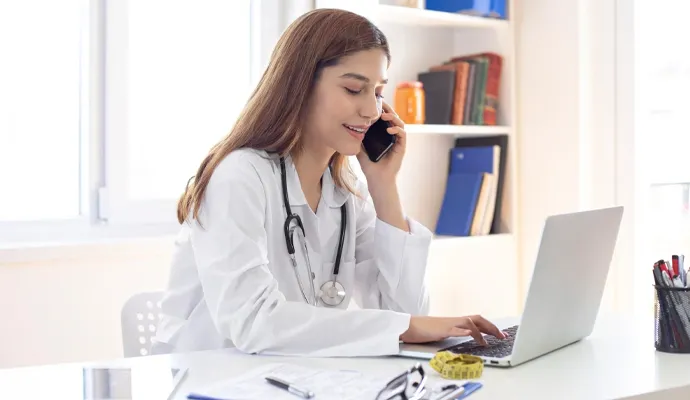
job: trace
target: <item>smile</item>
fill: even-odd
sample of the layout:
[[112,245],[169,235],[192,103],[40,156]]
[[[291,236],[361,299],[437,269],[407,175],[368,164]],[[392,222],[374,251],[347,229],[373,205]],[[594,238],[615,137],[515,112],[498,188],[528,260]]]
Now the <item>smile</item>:
[[367,128],[361,128],[352,126],[345,124],[343,124],[343,125],[351,135],[357,139],[362,140],[367,130]]
[[362,133],[366,132],[367,128],[363,128],[351,126],[346,124],[343,124],[345,127],[351,130]]

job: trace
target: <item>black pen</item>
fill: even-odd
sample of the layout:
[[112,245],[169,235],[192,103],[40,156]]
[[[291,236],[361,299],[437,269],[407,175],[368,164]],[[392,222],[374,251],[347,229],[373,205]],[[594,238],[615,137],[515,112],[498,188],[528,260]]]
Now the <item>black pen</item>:
[[306,399],[314,398],[314,393],[304,388],[300,388],[285,381],[274,377],[265,377],[266,380],[271,384],[282,389]]

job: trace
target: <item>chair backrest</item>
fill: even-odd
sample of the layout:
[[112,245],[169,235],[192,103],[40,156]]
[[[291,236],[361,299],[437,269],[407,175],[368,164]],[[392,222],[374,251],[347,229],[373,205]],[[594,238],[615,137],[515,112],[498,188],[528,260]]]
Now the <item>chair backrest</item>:
[[124,305],[121,312],[121,325],[124,355],[125,357],[144,356],[149,355],[152,341],[156,334],[157,325],[160,318],[160,303],[164,292],[145,292],[136,294],[129,298]]

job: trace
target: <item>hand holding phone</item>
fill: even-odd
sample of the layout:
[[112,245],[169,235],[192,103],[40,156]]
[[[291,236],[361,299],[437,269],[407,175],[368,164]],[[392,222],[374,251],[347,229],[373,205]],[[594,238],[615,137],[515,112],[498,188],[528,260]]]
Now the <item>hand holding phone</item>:
[[362,149],[356,156],[365,178],[378,218],[388,224],[406,232],[410,229],[409,225],[403,214],[398,191],[396,177],[401,167],[405,152],[407,135],[402,121],[390,106],[383,102],[383,110],[380,119],[370,126],[363,140]]
[[396,141],[396,135],[389,133],[387,129],[394,125],[380,118],[370,126],[365,135],[362,144],[369,159],[373,162],[377,162],[383,158],[393,147]]
[[383,111],[380,118],[369,127],[362,142],[362,148],[357,157],[358,161],[370,187],[376,187],[381,188],[394,183],[397,174],[401,168],[406,148],[407,136],[404,123],[389,105],[383,102]]

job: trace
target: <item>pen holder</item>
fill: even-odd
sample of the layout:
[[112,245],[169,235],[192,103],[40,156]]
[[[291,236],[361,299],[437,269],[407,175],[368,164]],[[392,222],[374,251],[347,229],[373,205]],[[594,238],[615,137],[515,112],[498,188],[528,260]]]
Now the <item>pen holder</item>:
[[655,285],[655,306],[654,311],[655,329],[655,347],[658,351],[674,353],[690,353],[690,288],[683,288],[667,287]]

